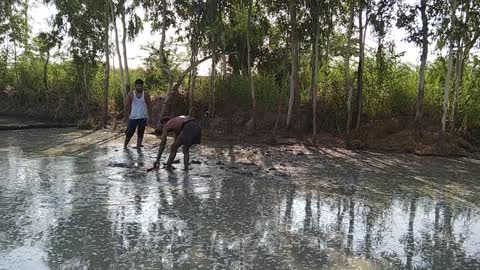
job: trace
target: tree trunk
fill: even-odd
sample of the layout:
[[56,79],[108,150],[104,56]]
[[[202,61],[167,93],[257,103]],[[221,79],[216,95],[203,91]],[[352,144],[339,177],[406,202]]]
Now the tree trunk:
[[215,112],[215,102],[216,82],[216,56],[215,54],[212,58],[212,62],[210,80],[210,95],[209,114],[209,118],[212,119],[214,118]]
[[83,115],[85,116],[89,116],[89,114],[90,92],[88,83],[89,79],[88,81],[87,69],[88,71],[87,63],[85,63],[84,62],[82,71],[83,83],[83,94],[84,98],[82,99],[83,109]]
[[313,51],[314,55],[313,57],[314,61],[313,76],[311,89],[312,105],[312,125],[313,129],[312,134],[312,139],[314,142],[317,134],[317,92],[318,88],[319,66],[319,45],[320,27],[320,23],[318,11],[318,6],[316,7],[315,24],[315,34],[314,49]]
[[223,80],[226,80],[227,72],[227,56],[225,53],[226,48],[225,34],[225,30],[223,30],[221,36],[222,43],[222,47],[224,51],[222,54],[222,76]]
[[103,115],[102,119],[103,125],[104,126],[107,124],[108,120],[108,97],[109,85],[110,63],[110,57],[109,36],[109,19],[108,4],[105,10],[106,14],[105,15],[105,29],[104,33],[105,37],[104,52],[105,50],[105,72],[103,86],[104,102]]
[[[166,36],[167,23],[162,23],[161,43],[160,41],[159,58],[161,67],[168,79],[168,84],[167,95],[164,103],[162,107],[160,112],[159,119],[161,119],[165,114],[173,98],[174,91],[173,90],[174,84],[174,80],[173,75],[171,71],[166,62],[166,58],[164,53],[164,49]],[[162,21],[165,22],[167,21],[167,0],[162,0]]]
[[194,101],[194,95],[196,76],[197,71],[196,67],[197,53],[197,49],[195,44],[192,44],[192,48],[191,65],[193,66],[192,70],[190,74],[189,87],[188,95],[189,99],[189,111],[188,115],[193,117]]
[[278,126],[281,114],[281,100],[280,95],[278,99],[277,114],[276,119],[273,131],[272,133],[272,137],[274,138],[276,137],[277,129],[278,131]]
[[44,67],[43,81],[45,90],[46,103],[46,107],[47,113],[49,110],[49,97],[50,91],[48,85],[48,68],[50,56],[50,52],[48,48],[46,53],[47,53],[45,62]]
[[[365,36],[368,24],[368,20],[367,18],[365,24],[363,24],[363,14],[360,10],[359,17],[359,40],[360,44],[359,53],[359,58],[357,78],[357,115],[356,130],[358,130],[360,126],[361,121],[361,117],[363,109],[363,75],[364,71],[365,53]],[[368,18],[368,12],[367,15]]]
[[460,88],[463,76],[463,66],[464,61],[463,50],[459,48],[457,53],[457,57],[455,71],[455,82],[454,99],[452,111],[451,122],[451,129],[452,133],[455,130],[457,121],[456,122],[457,114]]
[[19,77],[17,65],[17,47],[15,39],[14,42],[14,67],[16,82],[16,88],[19,89],[20,89],[19,84]]
[[422,22],[422,47],[421,62],[419,74],[419,89],[418,91],[417,102],[415,120],[415,124],[416,128],[420,130],[422,125],[423,109],[424,105],[425,85],[425,74],[428,52],[428,19],[426,11],[427,7],[427,0],[421,0],[421,7],[420,7]]
[[297,69],[297,61],[298,55],[297,48],[298,50],[297,42],[298,44],[297,37],[297,32],[296,34],[297,29],[296,6],[296,0],[290,0],[290,6],[291,28],[291,44],[292,48],[291,63],[290,89],[290,93],[288,110],[287,115],[286,128],[289,129],[291,125],[292,113],[294,109],[296,93],[296,89],[297,83],[296,84],[297,75],[296,77]]
[[347,147],[351,147],[351,132],[352,110],[353,87],[350,75],[350,63],[351,41],[354,24],[354,0],[350,0],[350,14],[348,31],[347,36],[347,46],[345,60],[345,76],[348,90],[347,111],[347,123],[346,127]]
[[126,100],[126,96],[127,94],[125,90],[125,86],[123,74],[123,69],[122,58],[121,56],[119,42],[117,25],[116,24],[116,20],[113,2],[114,1],[110,0],[110,5],[112,22],[114,27],[116,49],[118,58],[118,63],[120,71],[120,78],[121,90],[123,101],[124,109],[123,107],[124,113],[124,119],[128,119],[128,115],[126,115],[126,103],[125,105]]
[[453,0],[451,14],[451,32],[449,36],[449,50],[448,63],[447,72],[445,80],[444,90],[443,111],[442,122],[441,137],[442,141],[445,137],[446,130],[446,126],[448,111],[449,101],[450,87],[450,83],[452,71],[453,62],[454,40],[454,35],[453,31],[455,24],[455,22],[456,0]]
[[248,7],[248,16],[247,23],[248,21],[246,40],[247,38],[247,55],[248,73],[250,84],[252,103],[252,133],[255,134],[257,125],[257,111],[256,98],[254,82],[252,73],[251,46],[250,42],[251,20],[252,4],[253,0],[249,0]]
[[122,26],[123,30],[122,42],[123,48],[123,57],[125,72],[125,92],[127,93],[132,90],[131,89],[131,83],[129,71],[127,54],[126,39],[128,34],[127,32],[125,18],[125,8],[126,7],[122,6],[121,17]]

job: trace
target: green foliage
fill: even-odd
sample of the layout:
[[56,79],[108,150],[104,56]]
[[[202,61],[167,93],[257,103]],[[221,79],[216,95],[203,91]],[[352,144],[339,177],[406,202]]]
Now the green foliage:
[[[0,2],[0,88],[2,110],[30,110],[61,119],[93,119],[103,106],[104,65],[102,58],[105,42],[104,30],[109,7],[106,1],[50,0],[45,2],[55,5],[57,12],[49,31],[31,38],[28,20],[29,1],[4,0]],[[348,3],[344,1],[281,1],[259,0],[253,2],[251,29],[252,60],[258,112],[276,112],[279,103],[284,109],[288,103],[291,62],[291,36],[289,8],[296,7],[298,16],[298,36],[300,44],[299,79],[298,86],[303,113],[311,111],[312,55],[316,21],[320,20],[320,75],[318,79],[319,126],[329,130],[340,130],[345,126],[347,93],[343,60],[347,41],[345,31],[348,21]],[[146,22],[150,22],[154,31],[161,30],[164,23],[176,29],[177,39],[172,40],[189,46],[190,52],[198,49],[198,59],[215,52],[219,59],[226,54],[229,72],[226,77],[216,79],[216,93],[217,111],[232,106],[248,112],[251,107],[251,92],[247,74],[247,49],[245,35],[247,28],[247,1],[234,0],[230,1],[223,0],[125,1],[114,1],[117,16],[126,15],[129,40],[135,38]],[[450,28],[446,0],[424,0],[411,4],[402,1],[382,0],[361,1],[369,11],[369,26],[377,41],[377,49],[367,49],[364,74],[364,110],[368,119],[382,119],[413,115],[417,99],[419,75],[419,68],[400,63],[393,42],[388,40],[391,25],[406,29],[408,41],[421,46],[423,39],[419,8],[425,8],[429,41],[436,41],[441,47]],[[454,30],[456,46],[466,52],[464,74],[461,86],[458,114],[459,119],[467,119],[470,125],[480,125],[477,120],[480,112],[480,66],[477,58],[470,59],[480,36],[478,28],[480,5],[476,1],[458,0],[457,25]],[[441,55],[435,59],[429,59],[426,76],[424,116],[436,120],[442,112],[443,85],[445,81],[446,61]],[[137,78],[144,79],[146,89],[156,95],[165,95],[169,83],[161,68],[159,50],[150,44],[145,67],[130,71],[131,84]],[[110,111],[120,112],[124,109],[118,70],[111,70],[109,79],[109,99]],[[191,56],[180,55],[167,43],[164,53],[173,76],[178,80]],[[197,105],[204,106],[210,101],[210,78],[197,77],[195,95]],[[61,46],[68,49],[69,56],[64,59],[51,54],[54,47]],[[356,58],[352,57],[351,72],[353,78],[357,75]],[[359,42],[354,37],[351,54],[357,56]],[[161,11],[166,3],[167,21],[162,21]],[[137,7],[145,8],[145,18],[139,18]],[[44,84],[47,57],[50,61],[47,67],[48,84]],[[184,81],[180,93],[185,94],[188,84]],[[430,52],[439,49],[432,46]]]

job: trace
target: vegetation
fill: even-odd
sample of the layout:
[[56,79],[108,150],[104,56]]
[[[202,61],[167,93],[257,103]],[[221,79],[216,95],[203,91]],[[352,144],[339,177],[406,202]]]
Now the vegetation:
[[[480,25],[480,2],[465,0],[425,0],[411,1],[373,0],[346,1],[330,0],[291,0],[287,1],[251,0],[209,0],[205,1],[169,0],[86,0],[46,0],[40,4],[54,6],[57,12],[50,22],[49,30],[33,36],[28,16],[33,0],[8,0],[0,2],[0,90],[2,111],[28,112],[65,120],[96,118],[106,124],[109,117],[121,115],[124,97],[136,77],[145,78],[147,88],[155,94],[165,96],[164,104],[156,117],[170,113],[178,92],[186,98],[184,113],[202,117],[207,109],[210,120],[227,108],[247,112],[251,119],[253,132],[261,125],[257,115],[269,112],[284,114],[285,122],[279,125],[288,129],[305,113],[312,119],[303,132],[333,131],[345,135],[350,143],[352,130],[359,130],[369,121],[396,118],[410,120],[420,132],[429,123],[435,123],[443,135],[480,127],[479,117],[480,109],[480,61],[473,51],[479,47]],[[134,70],[128,67],[126,40],[133,40],[148,22],[161,35],[160,46],[149,45],[150,54],[143,67]],[[420,63],[414,66],[403,63],[394,43],[389,37],[395,27],[406,29],[405,39],[421,48]],[[173,44],[166,42],[168,29],[176,29],[174,43],[188,46],[188,59],[179,59],[173,51]],[[197,66],[208,59],[212,65],[210,77],[199,77]],[[375,37],[377,47],[366,46],[366,37],[369,33]],[[427,58],[433,51],[437,56],[433,59]]]

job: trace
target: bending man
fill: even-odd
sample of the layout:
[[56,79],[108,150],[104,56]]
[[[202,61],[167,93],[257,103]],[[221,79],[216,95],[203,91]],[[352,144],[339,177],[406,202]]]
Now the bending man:
[[158,169],[159,167],[161,157],[165,148],[168,134],[174,134],[174,142],[171,146],[170,154],[167,163],[167,168],[171,168],[173,162],[175,158],[177,151],[180,146],[183,146],[184,160],[184,169],[188,171],[189,163],[189,150],[192,145],[201,143],[201,128],[198,122],[194,118],[186,116],[180,116],[170,119],[164,117],[161,121],[160,128],[162,131],[161,142],[156,160],[154,164],[154,168]]

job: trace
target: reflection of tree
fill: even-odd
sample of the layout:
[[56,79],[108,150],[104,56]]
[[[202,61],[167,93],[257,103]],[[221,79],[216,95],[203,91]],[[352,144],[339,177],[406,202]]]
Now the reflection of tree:
[[365,247],[365,256],[368,260],[369,259],[371,258],[372,240],[372,230],[374,226],[374,213],[373,209],[369,206],[367,206],[368,210],[366,218]]
[[305,232],[307,232],[311,230],[312,214],[312,191],[310,190],[308,191],[307,191],[305,199],[306,199],[305,210],[304,229]]
[[417,208],[416,203],[416,198],[412,198],[410,202],[409,213],[408,231],[406,243],[406,252],[407,256],[406,267],[408,269],[412,269],[412,257],[413,259],[415,245],[414,240],[414,222]]
[[353,198],[350,198],[349,203],[349,222],[347,246],[348,253],[352,253],[353,251],[354,228],[355,224],[355,204]]
[[104,196],[104,186],[100,186],[94,181],[95,177],[91,179],[80,176],[97,171],[88,158],[75,158],[73,165],[73,174],[77,176],[70,192],[74,197],[70,216],[60,217],[57,226],[51,228],[50,242],[48,244],[48,263],[51,269],[74,267],[80,263],[80,265],[87,265],[91,268],[108,268],[113,252],[111,222],[108,217],[108,211],[106,208],[108,197]]
[[[468,237],[468,235],[456,235],[454,232],[454,224],[456,220],[455,215],[452,210],[452,205],[448,202],[436,202],[435,206],[432,230],[434,231],[426,230],[421,232],[422,238],[419,254],[425,263],[426,264],[425,269],[480,269],[480,261],[476,258],[468,256],[465,251],[464,242]],[[469,215],[463,215],[469,210],[457,210],[459,211],[458,215],[465,217]]]
[[291,223],[292,219],[292,209],[293,203],[295,196],[295,187],[292,185],[290,185],[287,192],[286,197],[286,208],[285,212],[284,221],[286,223]]

